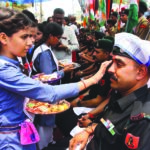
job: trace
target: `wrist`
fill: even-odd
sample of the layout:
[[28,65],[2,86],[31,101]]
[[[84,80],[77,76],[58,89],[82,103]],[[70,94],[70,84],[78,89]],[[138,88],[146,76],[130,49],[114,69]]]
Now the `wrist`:
[[96,117],[91,113],[89,113],[87,114],[90,119],[94,119]]
[[81,101],[84,97],[84,95],[80,95],[79,98]]
[[79,108],[80,107],[82,106],[81,101],[82,100],[78,100],[76,104]]
[[88,126],[84,131],[90,135],[93,134],[94,130],[93,131],[92,125],[90,126]]

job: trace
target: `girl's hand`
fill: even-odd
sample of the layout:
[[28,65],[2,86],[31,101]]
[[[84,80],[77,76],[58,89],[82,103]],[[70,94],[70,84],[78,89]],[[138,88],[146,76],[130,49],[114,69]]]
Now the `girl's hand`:
[[96,85],[99,81],[100,80],[101,80],[106,71],[107,67],[112,63],[112,60],[108,61],[106,61],[102,63],[98,72],[92,77],[91,77],[95,82]]

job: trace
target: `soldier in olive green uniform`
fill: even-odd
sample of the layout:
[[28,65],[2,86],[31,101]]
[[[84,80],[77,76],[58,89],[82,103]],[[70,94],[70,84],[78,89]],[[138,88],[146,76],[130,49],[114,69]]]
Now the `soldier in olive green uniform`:
[[142,39],[150,40],[149,37],[149,23],[147,19],[145,18],[144,14],[147,10],[147,5],[144,1],[140,1],[139,4],[139,11],[138,16],[139,14],[139,20],[137,25],[135,29],[134,30],[134,34],[141,38]]

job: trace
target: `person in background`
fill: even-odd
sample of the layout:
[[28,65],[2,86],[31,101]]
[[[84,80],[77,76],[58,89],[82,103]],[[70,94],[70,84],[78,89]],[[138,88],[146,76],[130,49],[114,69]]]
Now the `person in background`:
[[148,21],[150,22],[150,11],[146,11],[148,12],[145,12],[144,16],[145,16]]
[[53,22],[53,18],[51,16],[47,18],[47,24],[49,22]]
[[118,26],[118,15],[119,15],[117,11],[115,11],[110,14],[110,19],[112,19],[114,26],[113,35],[113,37],[116,32],[117,34]]
[[118,12],[112,12],[110,15],[110,19],[112,19],[115,25],[117,23],[118,19]]
[[69,23],[70,21],[68,17],[64,17],[64,22],[63,23],[65,27],[65,25],[69,26]]
[[43,22],[44,23],[38,23],[37,26],[37,32],[35,38],[35,45],[43,38],[44,28],[45,25],[47,25]]
[[79,31],[76,24],[76,17],[75,16],[71,16],[70,21],[70,26],[74,31],[77,37],[79,35]]
[[[76,100],[71,101],[71,106],[74,107],[91,107],[91,108],[95,107],[105,99],[106,99],[107,96],[110,90],[110,79],[109,81],[110,75],[106,72],[102,79],[100,83],[92,86],[89,90],[89,94],[87,95],[81,95],[75,99]],[[77,72],[78,76],[81,77],[86,77],[87,75],[94,74],[100,66],[102,62],[106,61],[107,60],[111,60],[111,58],[110,54],[112,50],[113,46],[113,42],[111,40],[105,39],[100,39],[99,41],[98,39],[94,46],[94,51],[93,56],[95,61],[94,65],[91,66],[85,69],[85,72],[84,70]],[[80,98],[81,97],[83,98]]]
[[[59,76],[63,77],[65,72],[66,72],[70,69],[68,67],[63,69],[59,71],[58,63],[57,59],[54,54],[52,50],[52,47],[58,44],[59,40],[61,37],[63,33],[63,29],[62,28],[59,24],[52,22],[53,23],[48,23],[44,26],[43,37],[40,41],[36,44],[34,52],[32,59],[33,65],[33,72],[36,74],[40,73],[49,74],[56,72]],[[39,134],[41,138],[40,142],[37,143],[37,145],[40,150],[48,146],[49,143],[54,144],[55,144],[55,141],[53,139],[53,130],[55,123],[55,115],[44,115],[46,116],[40,115],[36,115],[35,120],[36,123],[35,123],[38,130]]]
[[[22,72],[19,61],[18,61],[17,57],[25,57],[29,49],[32,45],[32,39],[30,36],[30,28],[32,25],[32,21],[24,14],[15,10],[6,8],[0,8],[0,24],[0,92],[0,103],[1,107],[0,112],[0,149],[3,150],[9,149],[22,150],[36,150],[36,146],[33,142],[33,144],[22,145],[20,142],[20,124],[24,123],[27,118],[28,118],[23,110],[25,97],[37,100],[43,102],[54,103],[58,102],[63,99],[68,98],[72,96],[77,96],[80,91],[85,89],[92,85],[97,83],[103,76],[106,68],[112,61],[105,62],[97,73],[89,79],[74,83],[59,85],[52,86],[33,79],[27,76]],[[24,139],[27,138],[25,135]],[[28,135],[33,140],[33,138]]]
[[42,73],[49,74],[54,73],[52,72],[57,72],[57,74],[63,78],[64,77],[64,73],[68,71],[69,67],[64,68],[64,69],[59,71],[58,63],[57,59],[54,54],[52,48],[59,43],[59,39],[60,39],[63,33],[63,31],[62,27],[58,24],[54,22],[50,23],[46,23],[48,24],[44,25],[43,38],[36,44],[34,52],[32,59],[33,64],[33,68],[34,74]]
[[145,2],[141,0],[139,1],[139,5],[138,18],[139,18],[137,26],[133,29],[133,34],[134,34],[141,38],[142,39],[146,40],[150,40],[149,37],[150,37],[149,34],[149,23],[145,16],[144,15],[144,14],[147,10],[148,9],[147,6],[146,2]]
[[122,23],[124,23],[123,27],[121,27],[120,32],[125,32],[126,24],[128,20],[129,9],[125,9],[121,11],[120,14],[120,19]]
[[106,23],[106,27],[105,34],[107,36],[113,36],[114,37],[116,33],[117,32],[115,23],[112,19],[108,19]]
[[[37,33],[35,35],[35,41],[31,49],[29,50],[31,50],[29,55],[29,53],[27,53],[27,57],[29,62],[32,63],[32,68],[33,66],[33,64],[32,60],[33,54],[35,50],[35,47],[38,43],[43,37],[44,27],[46,24],[45,22],[41,23],[38,23],[37,26]],[[32,69],[33,71],[33,68]]]
[[[142,39],[132,34],[123,32],[115,35],[115,41],[114,48],[112,54],[113,63],[108,70],[111,76],[110,78],[112,90],[110,97],[108,105],[104,109],[102,116],[95,122],[90,125],[81,132],[75,135],[73,139],[71,139],[70,143],[69,150],[75,150],[76,148],[83,149],[86,145],[86,150],[95,150],[99,148],[102,150],[118,150],[122,149],[125,150],[129,149],[144,150],[149,150],[150,144],[149,140],[150,136],[150,120],[149,116],[150,112],[150,92],[147,87],[147,82],[150,76],[150,51],[149,53],[150,42]],[[87,144],[88,138],[90,135],[94,135],[93,139]]]
[[72,27],[70,27],[66,25],[65,26],[63,25],[64,17],[65,14],[63,9],[59,8],[56,8],[53,13],[53,21],[61,25],[63,29],[63,31],[64,31],[62,36],[60,40],[60,44],[56,47],[55,46],[54,53],[55,54],[57,59],[60,60],[64,59],[68,59],[72,60],[72,51],[74,50],[78,50],[79,48],[79,46],[77,38],[74,32],[71,28]]

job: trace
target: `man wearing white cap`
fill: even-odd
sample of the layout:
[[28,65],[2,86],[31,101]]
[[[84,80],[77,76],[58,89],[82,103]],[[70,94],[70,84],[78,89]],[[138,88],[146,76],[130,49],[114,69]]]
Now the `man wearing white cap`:
[[[115,35],[115,40],[114,49],[112,55],[113,59],[112,64],[108,70],[111,75],[111,86],[113,90],[110,97],[110,102],[105,108],[103,114],[103,118],[97,119],[97,122],[93,123],[80,133],[74,136],[70,141],[69,150],[75,150],[79,146],[81,150],[86,146],[86,150],[127,150],[131,149],[142,150],[149,150],[150,146],[150,141],[149,143],[150,135],[150,93],[147,87],[147,82],[149,78],[150,74],[149,67],[150,69],[150,51],[149,53],[150,42],[142,40],[136,36],[128,33],[119,33]],[[90,135],[94,135],[94,138],[87,144],[88,139]]]

